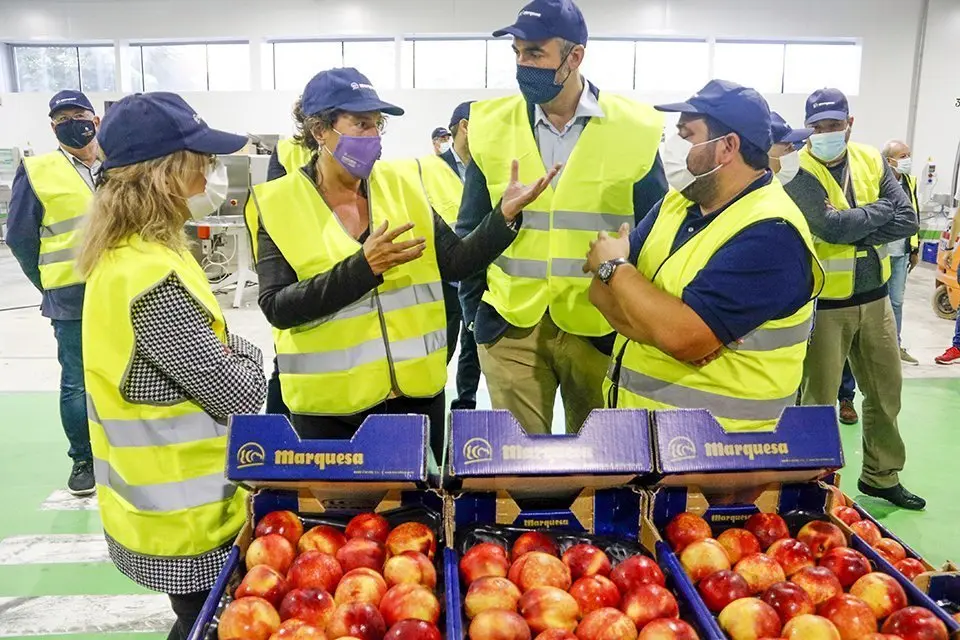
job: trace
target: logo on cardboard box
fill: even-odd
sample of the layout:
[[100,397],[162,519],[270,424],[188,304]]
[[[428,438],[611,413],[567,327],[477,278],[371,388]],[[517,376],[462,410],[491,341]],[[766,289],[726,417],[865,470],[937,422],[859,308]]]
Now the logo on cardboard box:
[[677,436],[670,440],[667,447],[669,456],[671,461],[681,461],[697,458],[697,451],[695,443],[689,438],[685,436]]
[[241,469],[263,465],[265,460],[265,452],[263,448],[259,443],[253,442],[247,442],[238,449],[237,454],[237,468]]
[[707,457],[745,457],[752,461],[756,456],[763,455],[785,455],[789,454],[789,448],[787,442],[771,443],[727,444],[719,442],[705,443],[705,452]]
[[465,459],[465,465],[492,461],[492,446],[486,439],[477,437],[468,440],[463,447],[463,455]]

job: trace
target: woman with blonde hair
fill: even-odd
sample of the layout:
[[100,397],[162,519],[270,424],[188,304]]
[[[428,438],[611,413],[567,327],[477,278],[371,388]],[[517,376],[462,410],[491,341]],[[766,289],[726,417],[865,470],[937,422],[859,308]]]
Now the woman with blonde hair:
[[226,198],[226,171],[214,155],[239,151],[246,138],[210,128],[179,96],[165,92],[128,96],[113,106],[100,131],[100,147],[105,158],[78,265],[87,280],[82,337],[91,440],[101,517],[111,557],[120,571],[144,587],[169,594],[177,620],[168,638],[186,638],[244,520],[244,492],[225,480],[226,420],[233,414],[259,412],[267,389],[259,349],[230,333],[203,271],[188,249],[183,223],[213,213]]

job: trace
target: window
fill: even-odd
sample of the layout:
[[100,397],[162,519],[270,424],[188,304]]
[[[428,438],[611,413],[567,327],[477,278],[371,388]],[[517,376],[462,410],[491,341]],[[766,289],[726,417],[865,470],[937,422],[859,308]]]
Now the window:
[[755,89],[761,93],[781,93],[783,89],[784,67],[784,43],[743,42],[718,42],[715,47],[715,53],[713,77],[731,81]]
[[407,89],[413,88],[414,84],[413,75],[414,77],[414,42],[410,40],[403,40],[401,47],[401,87]]
[[599,88],[611,90],[633,90],[635,80],[635,42],[622,40],[590,40],[587,45],[582,70],[585,77]]
[[356,68],[370,79],[372,84],[378,89],[396,89],[396,43],[392,39],[382,41],[344,41],[343,46],[343,66]]
[[487,59],[486,87],[500,89],[517,89],[516,76],[516,55],[512,47],[513,43],[512,38],[493,39],[486,42],[487,49],[486,53]]
[[461,88],[483,88],[486,84],[486,40],[414,40],[414,75],[413,84],[415,88],[436,89]]
[[788,93],[808,94],[817,89],[825,87],[836,87],[851,96],[859,93],[861,61],[862,51],[860,45],[843,43],[831,44],[819,44],[787,43],[785,47],[783,92]]
[[197,91],[248,90],[250,86],[250,64],[249,43],[216,43],[212,44],[179,44],[139,45],[131,47],[130,59],[133,89],[137,91]]
[[697,41],[670,41],[649,40],[636,42],[635,87],[637,91],[678,92],[692,92],[698,90],[707,82],[709,65],[709,48],[707,42]]
[[17,90],[24,92],[54,92],[64,89],[77,89],[87,91],[112,91],[116,88],[114,47],[110,46],[13,46],[13,55]]
[[344,66],[343,41],[308,41],[306,42],[274,42],[274,58],[275,88],[279,90],[288,90],[301,92],[308,81],[320,71]]

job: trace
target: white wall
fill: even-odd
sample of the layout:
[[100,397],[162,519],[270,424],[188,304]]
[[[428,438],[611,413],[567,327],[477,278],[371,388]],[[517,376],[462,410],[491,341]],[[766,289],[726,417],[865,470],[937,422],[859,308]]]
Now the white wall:
[[[100,40],[253,39],[361,35],[486,34],[511,22],[524,0],[190,0],[0,0],[0,42],[70,42]],[[863,55],[860,95],[852,100],[857,121],[856,134],[859,140],[879,145],[888,138],[906,135],[915,42],[921,7],[918,0],[581,0],[581,5],[593,36],[625,36],[648,35],[785,39],[856,38],[862,41]],[[183,94],[212,125],[239,131],[289,133],[289,108],[296,95],[284,92],[256,91]],[[385,156],[427,152],[429,130],[448,121],[450,111],[459,101],[500,95],[492,90],[400,90],[382,92],[406,108],[408,115],[392,121],[385,143]],[[46,95],[0,94],[0,146],[24,145],[28,140],[38,152],[53,144],[45,116]],[[770,95],[771,105],[794,124],[802,121],[804,95]],[[652,102],[687,97],[669,94],[635,94]],[[98,104],[118,94],[96,94],[91,96]],[[933,0],[943,6],[955,5],[958,0]],[[669,64],[669,60],[656,60],[649,64]]]
[[960,74],[957,69],[957,62],[960,57],[960,2],[956,0],[931,0],[926,35],[926,42],[921,76],[914,146],[915,165],[931,156],[938,163],[939,181],[933,191],[937,193],[951,193],[950,186],[955,156],[960,138],[960,108],[957,103],[960,98]]

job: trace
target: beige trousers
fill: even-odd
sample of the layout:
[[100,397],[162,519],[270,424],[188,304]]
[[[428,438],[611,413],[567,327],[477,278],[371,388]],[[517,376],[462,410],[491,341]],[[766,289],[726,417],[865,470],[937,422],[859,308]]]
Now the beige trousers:
[[858,386],[863,396],[862,419],[863,464],[861,478],[866,484],[879,488],[889,488],[899,483],[898,472],[903,469],[906,457],[905,447],[899,432],[897,419],[901,406],[902,375],[895,320],[889,298],[849,308],[818,310],[815,319],[815,329],[806,355],[801,392],[801,405],[835,405],[845,360],[849,359]]
[[527,432],[538,434],[551,433],[556,392],[559,386],[566,417],[566,433],[577,433],[591,410],[603,407],[602,384],[610,358],[598,350],[589,339],[567,333],[558,328],[547,313],[535,327],[525,329],[510,327],[500,339],[488,345],[478,345],[479,359],[489,391],[493,408],[510,410]]

